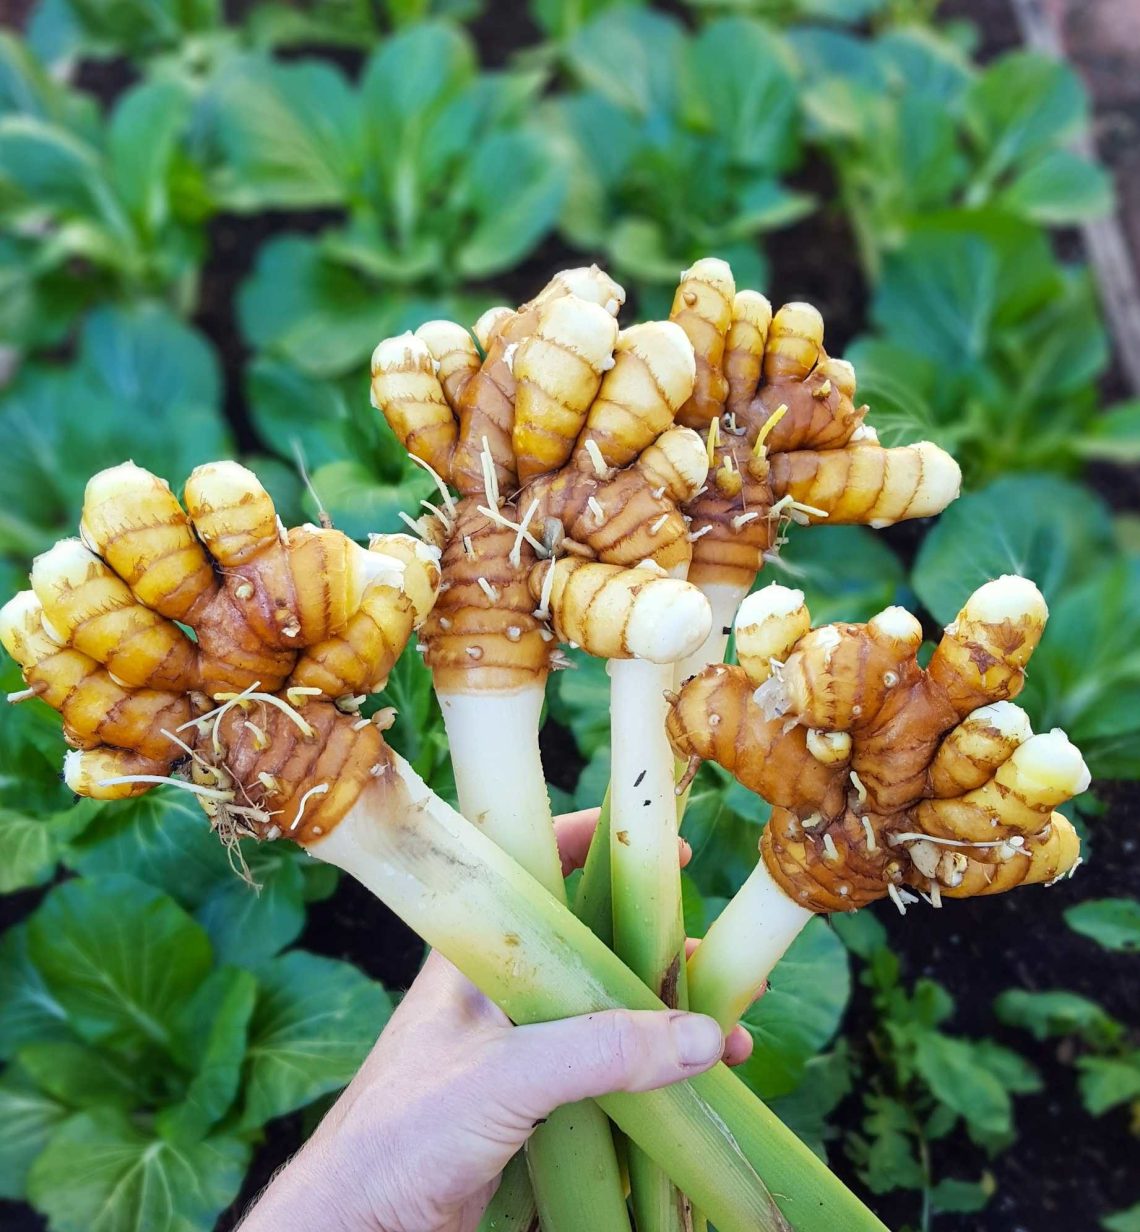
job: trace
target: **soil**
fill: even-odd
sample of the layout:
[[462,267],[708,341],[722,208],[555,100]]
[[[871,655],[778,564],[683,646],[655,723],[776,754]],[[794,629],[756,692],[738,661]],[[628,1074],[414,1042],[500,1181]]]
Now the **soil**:
[[[939,915],[913,910],[904,918],[879,908],[908,980],[927,975],[945,985],[958,1006],[949,1028],[964,1035],[990,1036],[1016,1049],[1036,1066],[1044,1079],[1043,1093],[1016,1099],[1017,1143],[991,1163],[960,1134],[934,1145],[936,1175],[971,1178],[990,1168],[997,1193],[985,1211],[967,1216],[937,1215],[932,1226],[942,1232],[1093,1232],[1102,1216],[1140,1200],[1136,1143],[1123,1110],[1093,1120],[1081,1107],[1067,1050],[1002,1027],[991,1012],[994,996],[1008,988],[1063,988],[1092,997],[1123,1022],[1140,1028],[1140,957],[1111,956],[1064,925],[1063,911],[1078,900],[1137,893],[1132,869],[1140,836],[1140,795],[1135,784],[1097,784],[1106,812],[1092,823],[1091,856],[1077,878],[1048,890],[977,900],[964,909],[952,903]],[[219,348],[227,381],[226,411],[243,446],[257,444],[242,401],[242,369],[247,356],[234,315],[235,296],[261,242],[286,230],[319,230],[324,216],[280,214],[249,219],[219,218],[213,224],[197,322]],[[853,244],[840,213],[832,212],[785,232],[771,248],[772,284],[784,298],[802,297],[818,304],[828,322],[829,341],[839,352],[864,319],[867,293],[852,257]],[[300,946],[350,961],[395,990],[406,987],[418,969],[423,950],[418,938],[361,888],[345,878],[333,899],[312,906]],[[1140,88],[1126,89],[1140,80],[1135,55],[1126,63],[1096,42],[1096,21],[1087,29],[1075,20],[1068,25],[1073,48],[1093,87],[1102,151],[1131,186],[1140,129]],[[539,36],[521,0],[494,0],[472,28],[486,63],[501,64]],[[238,1200],[218,1221],[218,1232],[236,1228],[240,1214],[302,1140],[304,1125],[300,1113],[269,1125]],[[1020,43],[1009,4],[995,0],[943,0],[941,17],[971,19],[980,29],[979,53],[984,60]],[[508,296],[523,301],[550,271],[582,260],[554,240],[496,285]],[[919,1206],[913,1194],[876,1196],[863,1193],[840,1151],[833,1151],[835,1168],[893,1228],[919,1224]],[[568,733],[548,723],[541,744],[551,782],[571,788],[581,766]],[[1140,512],[1139,473],[1100,468],[1090,478],[1119,511]],[[130,70],[118,62],[86,70],[84,84],[106,99],[121,90]],[[857,1047],[872,1023],[868,996],[857,986],[843,1031]],[[29,1232],[47,1225],[20,1204],[0,1202],[0,1226],[11,1232]],[[0,928],[30,912],[40,893],[0,897]],[[921,541],[924,526],[912,524],[890,532],[891,545],[908,559]],[[832,1119],[840,1133],[858,1130],[861,1106],[851,1097]],[[0,24],[18,26],[28,7],[26,0],[0,0]],[[1106,402],[1125,396],[1118,368],[1105,379]],[[1095,0],[1086,10],[1121,7],[1135,13],[1135,0]],[[1134,234],[1140,239],[1140,193],[1132,198]],[[828,185],[813,179],[806,187],[826,197]],[[684,14],[682,5],[659,5]]]

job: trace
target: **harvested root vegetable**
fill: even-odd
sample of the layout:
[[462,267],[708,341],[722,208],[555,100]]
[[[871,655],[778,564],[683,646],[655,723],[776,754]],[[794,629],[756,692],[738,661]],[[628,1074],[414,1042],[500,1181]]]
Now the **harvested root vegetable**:
[[1027,714],[1011,702],[1023,686],[1025,667],[1046,625],[1047,607],[1033,582],[1010,575],[985,584],[972,595],[940,641],[925,669],[915,659],[923,637],[918,621],[902,608],[890,607],[865,624],[835,624],[812,629],[802,593],[773,584],[745,600],[736,619],[739,666],[711,666],[690,680],[671,701],[668,728],[674,751],[694,768],[702,759],[714,760],[773,806],[756,869],[713,927],[688,965],[692,1006],[727,1023],[734,1020],[811,914],[852,910],[889,895],[904,913],[915,889],[936,908],[944,898],[998,893],[1022,884],[1051,883],[1077,867],[1079,837],[1057,807],[1086,788],[1090,778],[1080,754],[1059,729],[1033,736]]
[[[635,810],[629,792],[614,795],[615,879],[636,878],[641,892],[615,895],[615,903],[636,903],[616,927],[618,951],[653,990],[671,999],[684,958],[671,757],[664,734],[663,692],[672,683],[674,662],[699,647],[712,628],[708,601],[683,579],[692,550],[681,506],[705,481],[708,459],[697,432],[674,426],[674,415],[693,392],[696,373],[692,347],[682,328],[671,322],[648,322],[620,331],[614,317],[625,293],[595,268],[560,273],[531,304],[475,325],[487,357],[480,363],[473,338],[452,322],[431,322],[416,333],[383,341],[372,356],[372,398],[405,445],[437,478],[442,505],[419,523],[422,534],[442,548],[442,597],[421,634],[447,728],[461,810],[557,896],[565,898],[537,740],[547,674],[564,663],[560,642],[614,661],[614,782],[639,781]],[[557,1177],[597,1171],[600,1164],[579,1158],[591,1139],[565,1110],[549,1121],[528,1147],[544,1227],[615,1226],[628,1223],[615,1165],[606,1167],[612,1181],[609,1211],[582,1212],[582,1193],[561,1186]],[[473,468],[474,431],[490,424]],[[593,1125],[595,1138],[609,1142],[605,1125]],[[641,807],[646,796],[659,802],[653,811]],[[644,1186],[635,1179],[635,1209]]]
[[[188,490],[189,518],[162,483],[138,468],[117,468],[92,480],[84,513],[86,557],[70,541],[37,560],[33,585],[0,611],[0,639],[21,665],[30,691],[61,712],[73,750],[66,758],[67,781],[83,795],[127,795],[169,780],[194,793],[222,839],[290,837],[364,883],[521,1024],[616,1007],[660,1008],[661,1002],[555,898],[429,789],[384,742],[382,729],[392,716],[367,721],[356,713],[357,689],[376,688],[432,600],[440,578],[433,551],[402,536],[379,537],[367,552],[332,531],[304,528],[285,535],[255,478],[238,466],[219,464],[198,471]],[[608,1096],[600,1102],[612,1119],[728,1232],[783,1226],[761,1175],[779,1192],[785,1213],[802,1232],[882,1226],[722,1065],[692,1081],[646,1094]],[[223,688],[212,687],[222,646],[237,647]],[[276,689],[250,675],[267,657],[279,666]],[[173,620],[197,632],[194,642]]]
[[818,310],[806,303],[787,303],[774,313],[766,297],[752,290],[737,290],[728,264],[712,258],[698,261],[681,276],[670,317],[685,330],[694,347],[697,372],[696,391],[678,414],[678,421],[703,432],[710,460],[709,481],[684,508],[692,521],[693,557],[688,578],[708,595],[713,609],[713,630],[703,646],[681,664],[680,681],[711,663],[722,661],[733,616],[765,562],[785,543],[782,531],[788,522],[883,525],[938,513],[959,494],[960,470],[949,454],[929,442],[884,449],[864,419],[869,407],[855,405],[856,375],[850,363],[830,357],[823,346],[824,324]]

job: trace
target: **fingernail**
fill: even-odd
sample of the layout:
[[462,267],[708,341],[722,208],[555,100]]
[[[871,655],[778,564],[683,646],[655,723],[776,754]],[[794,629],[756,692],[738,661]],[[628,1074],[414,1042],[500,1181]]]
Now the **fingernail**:
[[679,1061],[685,1066],[707,1066],[720,1058],[725,1046],[724,1036],[715,1020],[705,1015],[679,1012],[673,1015],[670,1023]]

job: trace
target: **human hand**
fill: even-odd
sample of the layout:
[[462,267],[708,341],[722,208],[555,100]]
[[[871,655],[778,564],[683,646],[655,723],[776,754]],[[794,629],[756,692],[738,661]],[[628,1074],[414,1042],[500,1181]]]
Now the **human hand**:
[[[242,1232],[278,1232],[319,1227],[326,1232],[468,1232],[475,1229],[508,1161],[521,1148],[535,1127],[558,1106],[615,1091],[644,1091],[695,1076],[721,1060],[737,1065],[751,1054],[752,1037],[739,1025],[725,1039],[711,1018],[674,1011],[607,1011],[539,1025],[517,1027],[446,959],[433,951],[356,1076],[302,1150],[277,1176],[242,1225]],[[564,874],[582,865],[599,815],[595,809],[567,815],[555,822]],[[679,856],[683,866],[692,855],[682,839]]]

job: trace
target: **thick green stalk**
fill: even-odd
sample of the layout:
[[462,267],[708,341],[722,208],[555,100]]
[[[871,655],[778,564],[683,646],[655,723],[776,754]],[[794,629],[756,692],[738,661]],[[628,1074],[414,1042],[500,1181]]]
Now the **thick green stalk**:
[[536,1232],[538,1225],[538,1212],[529,1174],[525,1152],[519,1152],[509,1163],[504,1171],[498,1188],[487,1208],[479,1226],[484,1232]]
[[[671,1008],[684,1008],[684,935],[677,842],[677,817],[672,754],[665,734],[666,694],[673,682],[673,667],[640,660],[615,660],[608,665],[611,679],[611,810],[610,845],[615,953]],[[692,1224],[690,1205],[652,1158],[633,1146],[629,1156],[630,1184],[637,1232],[690,1232]]]
[[[661,1009],[663,1004],[580,921],[469,823],[431,793],[407,763],[393,754],[383,771],[333,832],[308,848],[312,854],[349,872],[463,971],[517,1023],[539,1022],[612,1008]],[[722,1232],[771,1232],[789,1225],[798,1232],[885,1232],[885,1227],[723,1064],[695,1078],[651,1093],[606,1095],[597,1101],[621,1129],[661,1165]],[[778,1197],[780,1215],[760,1176]]]
[[610,949],[613,944],[612,890],[610,850],[611,791],[608,787],[600,808],[598,821],[576,891],[573,906],[574,914]]
[[[460,693],[439,692],[460,804],[464,814],[562,903],[567,902],[538,742],[543,687],[540,681],[529,687],[508,692]],[[630,1232],[629,1218],[608,1120],[595,1103],[587,1101],[557,1109],[532,1135],[526,1148],[529,1175],[544,1232],[576,1232],[583,1228],[605,1232]],[[490,1229],[485,1216],[483,1231]]]

